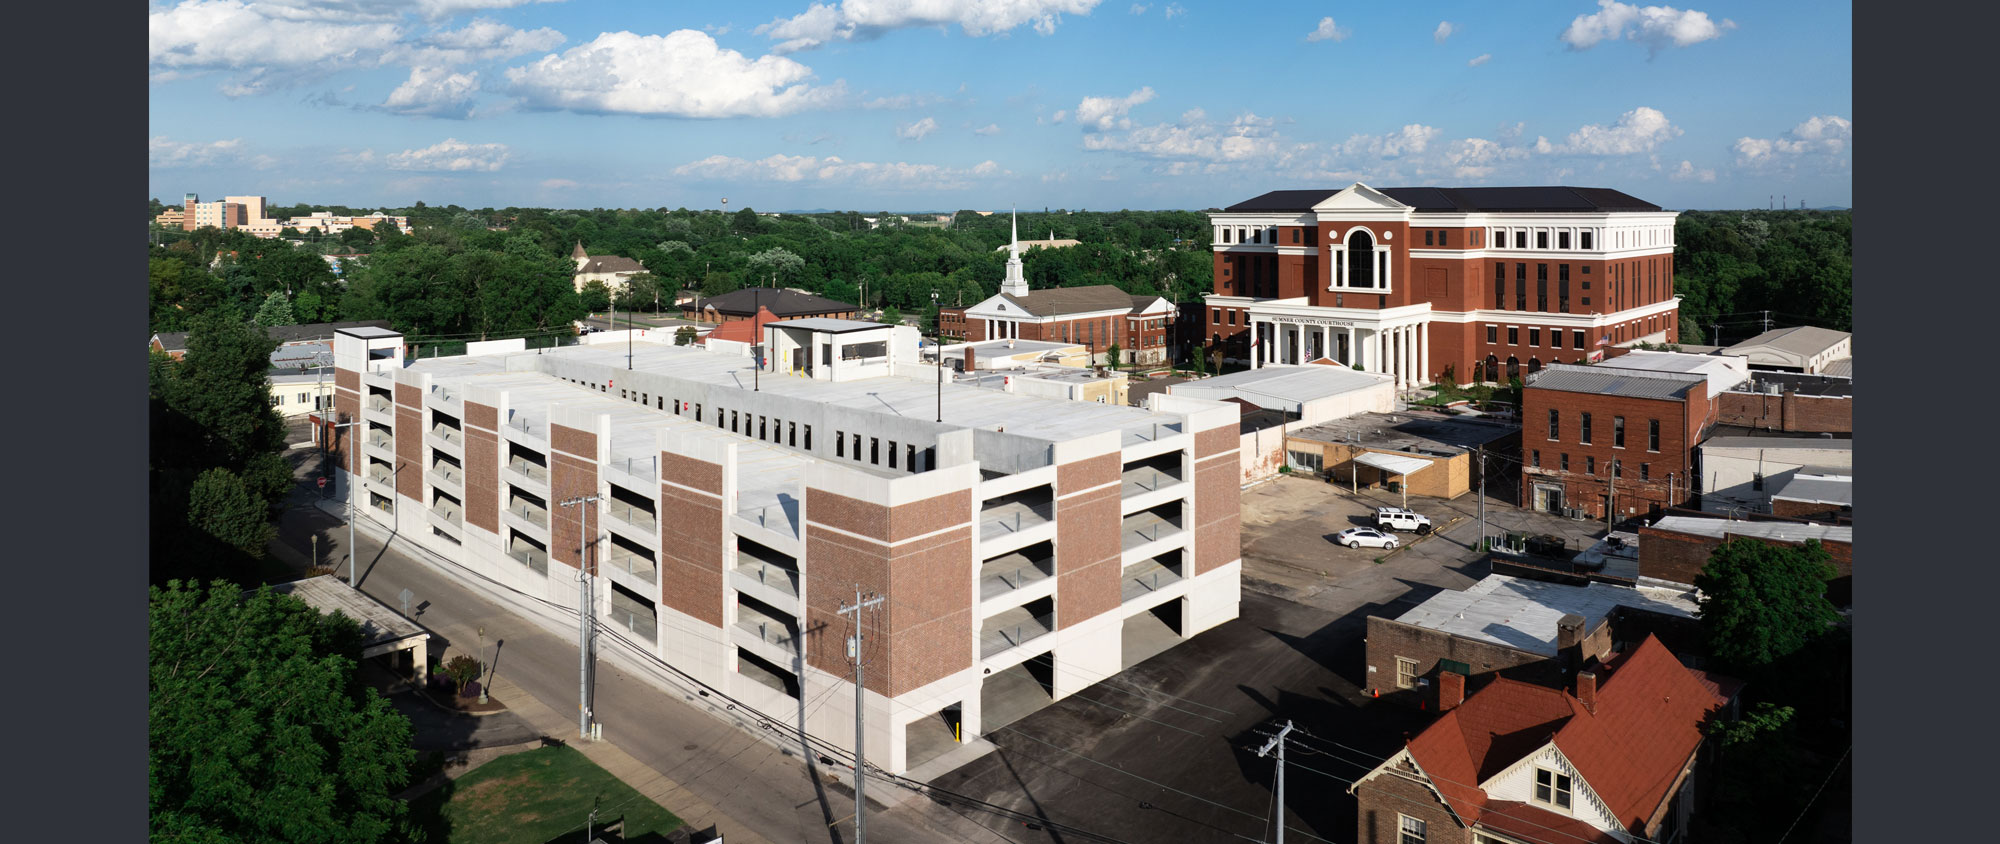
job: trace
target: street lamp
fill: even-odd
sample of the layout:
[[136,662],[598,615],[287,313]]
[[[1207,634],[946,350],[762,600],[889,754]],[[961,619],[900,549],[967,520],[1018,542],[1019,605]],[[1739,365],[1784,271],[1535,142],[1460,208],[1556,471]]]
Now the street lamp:
[[[345,501],[347,514],[348,530],[347,554],[349,558],[350,570],[348,579],[350,588],[357,588],[358,556],[356,552],[354,538],[354,523],[356,516],[354,501],[355,496],[354,479],[355,472],[351,472]],[[339,423],[328,426],[336,431],[354,426],[361,422],[358,417],[345,423]],[[322,461],[325,457],[325,445],[322,441]]]
[[939,293],[935,289],[929,294],[933,303],[934,323],[934,338],[938,343],[938,351],[937,362],[938,374],[937,417],[936,421],[942,423],[942,393],[943,375],[945,364],[942,352],[942,344],[936,328]]

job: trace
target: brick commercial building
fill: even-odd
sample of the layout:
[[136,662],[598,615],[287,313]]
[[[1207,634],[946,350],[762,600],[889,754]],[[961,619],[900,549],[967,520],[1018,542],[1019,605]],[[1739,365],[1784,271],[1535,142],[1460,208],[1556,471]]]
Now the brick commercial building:
[[1572,681],[1575,673],[1592,660],[1602,660],[1649,635],[1660,635],[1685,651],[1699,643],[1699,632],[1692,619],[1695,603],[1682,592],[1601,584],[1566,585],[1493,574],[1462,591],[1445,590],[1395,618],[1368,616],[1366,644],[1366,686],[1372,695],[1434,708],[1438,705],[1442,672],[1458,674],[1461,691],[1478,689],[1499,676],[1559,688]]
[[1082,345],[1088,349],[1094,362],[1108,363],[1108,348],[1117,344],[1123,353],[1123,363],[1150,365],[1170,363],[1178,310],[1164,297],[1129,294],[1110,284],[1030,290],[1024,275],[1018,232],[1013,235],[1004,279],[997,294],[969,307],[940,309],[939,335],[973,343],[1003,339],[1032,340]]
[[1677,505],[1689,496],[1691,472],[1699,471],[1695,450],[1715,423],[1715,408],[1709,397],[1710,374],[1631,370],[1600,366],[1554,365],[1529,379],[1522,394],[1522,502],[1535,511],[1581,513],[1602,520],[1611,509],[1618,520]]
[[1835,575],[1830,581],[1828,597],[1837,604],[1846,605],[1851,597],[1853,527],[1782,520],[1748,521],[1675,514],[1639,529],[1640,584],[1671,588],[1691,589],[1695,578],[1704,569],[1715,549],[1725,541],[1746,537],[1777,545],[1798,545],[1816,539],[1830,556]]
[[750,320],[762,310],[779,320],[790,320],[816,318],[851,319],[859,315],[859,306],[789,289],[750,287],[715,296],[701,298],[682,303],[683,317],[700,322],[721,324],[739,320]]
[[1737,682],[1684,667],[1660,640],[1649,636],[1627,652],[1575,675],[1573,687],[1552,688],[1501,678],[1459,703],[1464,687],[1459,674],[1444,674],[1444,715],[1348,789],[1358,801],[1357,841],[1361,844],[1626,844],[1637,841],[1679,844],[1696,807],[1693,787],[1704,745],[1703,723],[1714,713],[1731,711]]
[[1770,513],[1780,515],[1775,508],[1774,495],[1794,478],[1801,475],[1851,477],[1853,440],[1822,437],[1734,436],[1714,435],[1700,446],[1699,463],[1702,468],[1698,486],[1702,511],[1722,514]]
[[[915,362],[916,329],[822,318],[765,325],[765,359],[633,341],[614,331],[590,335],[587,345],[527,352],[519,340],[472,344],[466,356],[403,361],[401,336],[382,329],[346,329],[336,336],[336,410],[359,424],[339,441],[336,495],[354,497],[366,518],[533,603],[577,606],[580,555],[600,577],[589,600],[613,647],[667,664],[749,707],[772,729],[799,730],[841,746],[853,742],[851,667],[846,647],[856,589],[887,600],[859,618],[865,637],[868,760],[898,773],[1055,699],[1062,698],[1238,614],[1240,558],[1235,405],[1159,395],[1152,410],[1040,398],[938,383],[936,367]],[[598,501],[574,508],[562,502],[594,493]]]
[[1208,301],[1205,341],[1253,364],[1309,362],[1321,358],[1395,376],[1399,387],[1423,386],[1449,370],[1458,381],[1512,379],[1558,361],[1596,360],[1604,346],[1636,341],[1675,342],[1680,332],[1673,262],[1675,213],[1612,189],[1575,187],[1375,188],[1357,183],[1343,190],[1276,190],[1212,213],[1215,287]]
[[1760,431],[1784,433],[1829,433],[1844,435],[1853,433],[1853,381],[1849,378],[1829,376],[1763,372],[1754,372],[1750,380],[1717,397],[1718,424]]

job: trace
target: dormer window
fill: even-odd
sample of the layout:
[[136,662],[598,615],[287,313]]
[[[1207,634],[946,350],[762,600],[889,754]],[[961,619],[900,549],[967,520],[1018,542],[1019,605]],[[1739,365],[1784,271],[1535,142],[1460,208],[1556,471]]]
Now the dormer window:
[[1535,801],[1567,810],[1571,805],[1572,782],[1570,777],[1545,768],[1538,768],[1536,772]]

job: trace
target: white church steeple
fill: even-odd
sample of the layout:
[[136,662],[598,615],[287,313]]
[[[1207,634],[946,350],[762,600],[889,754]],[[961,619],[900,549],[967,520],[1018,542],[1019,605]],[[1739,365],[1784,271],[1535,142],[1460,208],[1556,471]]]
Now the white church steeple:
[[1029,287],[1024,277],[1018,238],[1018,212],[1014,211],[1010,224],[1010,256],[1006,265],[1006,274],[999,291],[1005,295],[1026,297],[1029,293]]

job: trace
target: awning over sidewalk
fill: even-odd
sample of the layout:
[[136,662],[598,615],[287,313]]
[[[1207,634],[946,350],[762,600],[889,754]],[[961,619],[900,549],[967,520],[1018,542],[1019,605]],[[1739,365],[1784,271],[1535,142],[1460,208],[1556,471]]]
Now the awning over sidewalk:
[[1433,461],[1416,457],[1394,455],[1375,452],[1364,452],[1354,458],[1353,462],[1379,469],[1388,474],[1407,476],[1432,465]]
[[411,650],[418,682],[423,683],[427,670],[427,642],[431,634],[417,623],[370,596],[346,585],[332,574],[274,585],[272,591],[297,597],[323,614],[338,611],[360,624],[362,637],[362,659],[405,650]]

